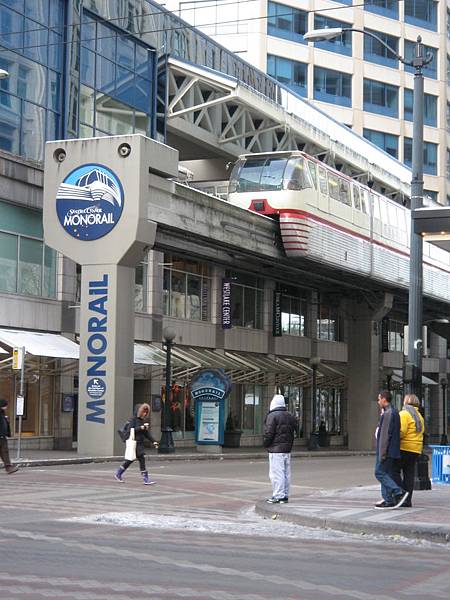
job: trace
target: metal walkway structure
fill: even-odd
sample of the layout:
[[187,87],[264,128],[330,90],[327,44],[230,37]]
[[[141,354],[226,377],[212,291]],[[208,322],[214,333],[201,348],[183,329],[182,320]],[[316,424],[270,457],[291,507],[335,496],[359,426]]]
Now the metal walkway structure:
[[168,92],[167,127],[169,134],[195,142],[197,158],[208,158],[222,156],[231,160],[244,153],[290,150],[302,150],[345,173],[364,182],[373,181],[374,187],[386,195],[402,200],[404,196],[410,196],[411,171],[404,165],[306,101],[280,85],[278,102],[271,100],[233,77],[196,65],[173,58],[168,59]]

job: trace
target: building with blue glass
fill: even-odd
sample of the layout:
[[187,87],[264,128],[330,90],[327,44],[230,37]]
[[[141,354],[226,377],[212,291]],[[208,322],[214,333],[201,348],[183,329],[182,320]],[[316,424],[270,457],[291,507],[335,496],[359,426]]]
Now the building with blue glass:
[[[216,42],[158,4],[147,0],[0,0],[0,68],[10,73],[0,84],[0,396],[11,400],[9,410],[15,434],[14,402],[20,387],[20,374],[11,370],[11,350],[26,345],[23,433],[30,447],[69,448],[76,439],[77,375],[76,349],[80,287],[80,267],[44,244],[42,224],[43,155],[45,140],[141,133],[178,148],[182,161],[211,157],[211,145],[187,136],[187,132],[168,125],[167,112],[174,100],[171,92],[182,79],[168,69],[168,60],[175,57],[227,78],[235,78],[271,102],[279,100],[278,80],[327,110],[337,110],[339,119],[406,163],[411,134],[411,75],[394,65],[375,48],[363,49],[362,40],[342,38],[335,47],[314,49],[301,41],[307,22],[312,26],[312,13],[306,14],[301,2],[286,15],[282,4],[268,3],[271,18],[245,22],[245,13],[236,14],[241,28],[248,30],[264,21],[266,29],[246,47],[246,53],[262,70],[255,68],[220,43],[241,44],[243,34],[218,37]],[[243,433],[243,444],[260,444],[263,418],[275,386],[285,395],[291,409],[298,414],[300,444],[324,421],[334,445],[346,444],[350,414],[347,408],[346,383],[349,351],[348,314],[344,298],[330,291],[330,285],[305,286],[287,276],[266,276],[262,270],[254,271],[237,262],[232,268],[211,257],[207,260],[170,250],[163,252],[150,251],[136,269],[135,292],[136,323],[135,374],[134,403],[151,399],[155,410],[152,422],[156,433],[159,426],[158,400],[163,392],[165,355],[161,350],[162,324],[176,327],[172,412],[176,444],[194,444],[194,412],[189,393],[189,379],[200,366],[218,366],[235,373],[227,413]],[[426,80],[428,164],[439,170],[427,179],[426,189],[441,194],[445,187],[440,158],[446,145],[445,110],[446,88],[438,71]],[[439,380],[447,353],[446,340],[430,333],[428,348],[436,360],[428,362],[429,385],[426,389],[428,424],[438,432],[444,415],[431,407],[441,405]],[[418,23],[401,22],[384,14],[389,4],[374,3],[373,11],[345,7],[341,19],[353,23],[370,13],[372,30],[389,31],[394,28],[399,39],[408,27],[408,40],[414,40]],[[402,368],[404,308],[385,317],[380,355],[389,353]],[[223,279],[230,282],[232,331],[227,338],[221,328],[219,310]],[[272,317],[275,293],[282,297],[280,331],[284,345],[274,341]],[[431,27],[424,42],[437,49],[442,66],[445,42]],[[393,369],[380,371],[380,384],[396,386]],[[213,150],[223,163],[233,157],[224,143]],[[357,51],[377,56],[376,62],[355,60]],[[289,359],[281,370],[275,354],[280,347]],[[201,90],[200,106],[210,100],[209,90]],[[313,374],[316,394],[310,406]],[[199,108],[192,118],[206,119]],[[364,70],[364,81],[358,77],[356,69]],[[226,361],[225,349],[235,354]],[[311,357],[322,359],[311,367]],[[329,57],[337,57],[338,68]],[[262,124],[255,119],[252,128]]]

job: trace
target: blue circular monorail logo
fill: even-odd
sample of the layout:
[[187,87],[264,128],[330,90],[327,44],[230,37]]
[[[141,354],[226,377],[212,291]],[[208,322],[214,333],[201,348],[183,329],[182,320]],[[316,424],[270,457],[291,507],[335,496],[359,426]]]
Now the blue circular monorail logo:
[[56,209],[59,221],[66,232],[73,237],[82,241],[90,241],[98,239],[108,234],[115,226],[119,220],[123,211],[124,197],[123,187],[115,174],[104,165],[90,163],[81,166],[70,173],[59,186],[56,199]]

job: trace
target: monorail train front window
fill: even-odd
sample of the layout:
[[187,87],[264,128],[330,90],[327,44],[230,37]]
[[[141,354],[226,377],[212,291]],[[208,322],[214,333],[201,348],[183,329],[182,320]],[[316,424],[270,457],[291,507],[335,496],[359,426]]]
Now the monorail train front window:
[[308,170],[304,159],[299,157],[289,159],[285,170],[284,179],[284,189],[295,190],[302,190],[308,188],[312,188],[313,186],[310,173]]

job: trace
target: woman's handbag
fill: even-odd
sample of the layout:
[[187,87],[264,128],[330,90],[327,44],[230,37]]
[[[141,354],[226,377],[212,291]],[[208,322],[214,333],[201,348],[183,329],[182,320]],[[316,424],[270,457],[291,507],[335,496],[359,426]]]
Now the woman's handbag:
[[130,431],[130,435],[126,442],[125,453],[125,457],[124,455],[125,460],[132,461],[136,460],[136,450],[135,429],[131,427]]

